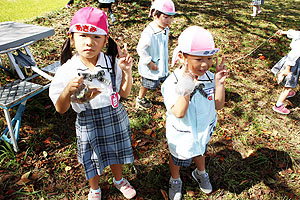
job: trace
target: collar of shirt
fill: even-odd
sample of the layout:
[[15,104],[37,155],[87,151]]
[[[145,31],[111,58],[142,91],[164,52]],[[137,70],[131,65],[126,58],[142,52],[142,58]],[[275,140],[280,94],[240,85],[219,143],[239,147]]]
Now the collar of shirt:
[[163,30],[159,27],[158,26],[156,23],[156,21],[155,23],[154,21],[149,24],[149,25],[152,29],[155,35],[156,34],[157,34],[161,32],[165,34],[169,31],[169,28],[167,27],[163,28],[165,29]]

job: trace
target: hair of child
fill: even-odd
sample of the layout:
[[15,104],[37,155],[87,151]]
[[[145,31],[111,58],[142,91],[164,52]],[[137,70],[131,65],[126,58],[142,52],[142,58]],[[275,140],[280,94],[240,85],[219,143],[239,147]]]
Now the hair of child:
[[153,16],[155,16],[159,17],[163,14],[165,14],[160,11],[156,10],[154,11],[153,12]]
[[61,65],[67,62],[67,60],[71,58],[72,56],[71,40],[70,38],[71,37],[73,37],[73,33],[71,33],[70,37],[68,35],[68,37],[65,41],[62,47],[62,50],[60,58]]

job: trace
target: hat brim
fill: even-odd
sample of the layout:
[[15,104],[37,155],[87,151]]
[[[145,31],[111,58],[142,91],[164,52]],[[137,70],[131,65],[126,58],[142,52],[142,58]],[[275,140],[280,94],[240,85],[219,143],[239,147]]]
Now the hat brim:
[[176,12],[165,12],[159,11],[166,15],[168,15],[172,16],[178,13]]
[[196,51],[194,52],[184,52],[184,53],[195,56],[211,56],[217,53],[220,49],[216,48],[215,48],[211,50]]

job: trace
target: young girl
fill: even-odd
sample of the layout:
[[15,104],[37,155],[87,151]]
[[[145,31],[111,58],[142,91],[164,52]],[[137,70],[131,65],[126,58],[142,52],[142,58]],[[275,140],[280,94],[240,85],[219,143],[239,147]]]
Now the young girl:
[[275,106],[273,108],[274,111],[279,113],[282,114],[288,114],[291,112],[284,105],[284,100],[285,102],[286,98],[292,97],[297,93],[291,89],[297,86],[299,80],[300,68],[300,31],[290,30],[286,31],[280,30],[276,32],[279,35],[288,35],[286,36],[292,39],[291,45],[290,43],[291,50],[288,54],[279,61],[271,70],[275,75],[277,77],[278,83],[281,83],[284,87]]
[[164,81],[169,74],[168,59],[168,48],[169,28],[168,28],[172,21],[172,16],[176,14],[175,9],[174,3],[170,0],[157,0],[152,3],[149,16],[153,16],[153,20],[144,30],[141,35],[137,48],[137,52],[140,57],[138,67],[138,71],[142,78],[142,83],[140,88],[138,97],[136,99],[136,107],[138,108],[147,109],[151,108],[152,104],[150,101],[145,98],[146,94],[149,89],[154,90],[159,87],[160,83]]
[[[135,196],[136,192],[126,179],[122,178],[122,164],[133,163],[133,154],[131,144],[131,135],[129,121],[127,114],[123,106],[119,102],[119,96],[126,98],[129,94],[132,86],[132,58],[127,54],[127,50],[122,51],[109,36],[107,25],[107,17],[105,13],[98,9],[90,7],[80,9],[74,16],[69,29],[68,38],[63,48],[61,59],[62,66],[57,71],[50,87],[49,95],[54,104],[57,111],[62,114],[68,110],[70,106],[77,112],[76,127],[78,154],[79,162],[83,164],[85,174],[91,188],[88,197],[89,200],[97,200],[101,199],[101,191],[99,187],[99,183],[100,175],[105,167],[110,166],[114,177],[114,186],[121,191],[125,197],[129,199]],[[74,46],[77,52],[73,57],[71,46]],[[107,51],[105,55],[102,51],[108,41]],[[119,59],[115,58],[119,55]]]
[[212,66],[213,60],[213,55],[220,50],[214,47],[214,42],[210,32],[198,26],[191,26],[182,32],[178,40],[178,45],[174,51],[172,63],[173,66],[178,58],[181,64],[166,80],[162,86],[162,92],[167,110],[166,129],[166,135],[171,156],[169,162],[171,177],[169,181],[169,198],[178,200],[182,198],[181,190],[182,186],[182,182],[180,178],[180,166],[190,166],[193,159],[197,167],[192,173],[192,177],[197,181],[201,190],[206,193],[211,193],[212,187],[208,175],[205,170],[205,159],[204,155],[206,151],[207,145],[215,129],[217,121],[217,114],[215,110],[221,109],[225,101],[225,89],[224,84],[228,73],[224,65],[224,58],[219,66],[218,59],[216,59],[216,74],[211,73],[208,69]]
[[252,0],[253,10],[253,14],[252,12],[251,16],[254,17],[258,14],[259,14],[263,11],[261,9],[261,5],[265,4],[264,3],[264,0]]

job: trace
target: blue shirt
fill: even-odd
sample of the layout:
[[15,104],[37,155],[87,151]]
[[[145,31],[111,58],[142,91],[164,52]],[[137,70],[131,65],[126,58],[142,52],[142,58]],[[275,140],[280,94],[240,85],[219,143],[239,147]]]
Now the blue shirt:
[[[169,74],[168,63],[168,41],[169,29],[168,27],[163,30],[157,26],[155,22],[151,22],[144,30],[141,35],[137,48],[137,52],[140,57],[139,59],[138,70],[139,74],[143,77],[154,80],[158,80],[159,78],[167,76]],[[152,61],[158,66],[158,70],[154,71],[149,69],[148,64]]]
[[214,94],[215,88],[214,74],[208,71],[202,76],[198,78],[196,85],[203,84],[203,90],[206,95],[204,96],[197,89],[191,99],[187,112],[183,118],[178,118],[173,114],[171,109],[176,102],[179,96],[175,91],[176,84],[182,76],[182,72],[178,67],[166,80],[162,85],[162,93],[167,110],[166,119],[166,135],[170,152],[174,156],[180,159],[189,159],[196,156],[203,155],[205,152],[206,146],[210,139],[215,129],[217,121],[217,114],[215,110]]

